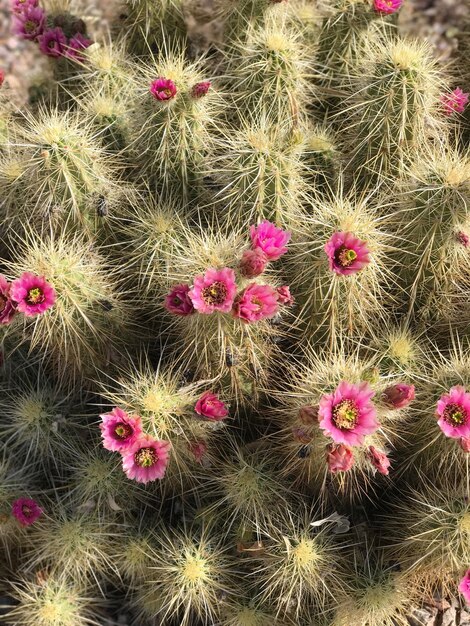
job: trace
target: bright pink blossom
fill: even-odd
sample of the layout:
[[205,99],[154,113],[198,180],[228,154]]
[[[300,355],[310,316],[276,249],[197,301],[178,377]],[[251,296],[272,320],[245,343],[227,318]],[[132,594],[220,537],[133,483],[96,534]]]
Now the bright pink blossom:
[[470,605],[470,569],[469,569],[461,580],[459,584],[458,591],[462,594],[464,598],[466,603]]
[[161,440],[156,440],[148,435],[144,435],[135,441],[132,446],[123,451],[122,455],[123,461],[123,468],[126,475],[129,478],[145,484],[154,480],[163,478],[169,461],[169,457],[171,446],[170,442]]
[[239,266],[242,276],[249,278],[254,278],[260,275],[265,271],[268,261],[268,260],[265,254],[259,247],[253,250],[246,250],[243,254]]
[[399,10],[404,0],[374,0],[374,7],[377,12],[385,14],[393,14]]
[[156,100],[161,101],[166,101],[171,99],[175,97],[177,92],[177,87],[173,80],[162,77],[156,79],[151,83],[150,88],[150,92]]
[[204,275],[197,275],[194,279],[193,285],[188,294],[196,310],[201,313],[208,314],[218,311],[228,313],[232,308],[237,289],[235,281],[235,273],[231,268],[215,269],[211,268],[206,271]]
[[275,289],[267,285],[261,285],[252,283],[239,295],[235,301],[233,310],[234,316],[247,323],[252,323],[273,317],[278,312],[278,295]]
[[43,511],[34,500],[26,498],[19,498],[12,503],[12,514],[22,526],[28,526],[34,524],[36,520],[40,517]]
[[337,443],[342,443],[350,446],[361,445],[365,436],[374,433],[379,426],[376,417],[376,409],[371,399],[375,394],[366,381],[356,385],[342,380],[333,394],[326,394],[321,398],[319,408],[320,428]]
[[34,41],[43,34],[46,20],[46,14],[42,8],[35,6],[29,6],[20,12],[16,13],[13,17],[13,33],[24,39]]
[[385,389],[382,395],[383,402],[393,409],[400,409],[406,407],[415,397],[415,386],[402,383],[398,383]]
[[170,312],[176,315],[187,316],[196,312],[191,299],[189,296],[190,287],[186,284],[179,284],[174,286],[170,292],[165,298],[164,307]]
[[466,392],[462,386],[453,386],[447,394],[442,395],[437,404],[436,414],[438,417],[438,424],[445,435],[451,438],[466,438],[470,436],[470,393]]
[[67,39],[61,27],[56,27],[46,30],[38,39],[39,43],[39,47],[42,53],[48,56],[55,58],[65,55],[67,48]]
[[294,304],[295,300],[290,291],[290,287],[286,285],[276,288],[278,296],[278,302],[286,306],[290,306]]
[[0,325],[5,325],[9,324],[12,320],[16,312],[15,304],[12,300],[10,296],[10,285],[4,276],[0,274]]
[[100,425],[103,441],[103,447],[108,450],[122,452],[132,446],[135,442],[142,434],[142,427],[141,418],[138,416],[131,417],[124,411],[116,406],[110,413],[100,415],[102,422]]
[[447,94],[443,94],[440,99],[443,106],[444,111],[445,115],[450,116],[455,113],[463,113],[468,102],[470,93],[464,93],[461,88],[456,88],[451,92]]
[[81,61],[84,59],[82,52],[90,46],[93,42],[82,34],[77,32],[69,41],[68,45],[65,50],[65,56],[69,58],[74,60]]
[[17,303],[17,310],[27,316],[34,316],[43,313],[54,305],[56,298],[56,294],[54,289],[43,276],[38,276],[29,272],[24,272],[22,276],[11,283],[10,290],[10,296],[13,301]]
[[280,228],[267,220],[263,220],[258,226],[250,226],[250,233],[253,249],[260,248],[264,253],[269,261],[274,261],[278,259],[287,252],[287,243],[290,241],[291,233]]
[[198,83],[192,88],[191,93],[192,97],[197,99],[205,96],[208,92],[211,86],[211,82],[209,81],[203,81]]
[[380,474],[387,475],[389,474],[390,461],[385,453],[380,451],[373,446],[369,446],[368,450],[367,455],[372,464]]
[[330,444],[327,448],[327,460],[329,471],[333,473],[350,471],[354,464],[354,456],[351,448],[341,444]]
[[224,402],[219,399],[217,395],[207,390],[197,401],[195,407],[195,412],[200,415],[214,421],[220,421],[227,417],[229,412]]
[[365,242],[359,239],[349,232],[335,232],[324,246],[324,249],[328,257],[330,269],[338,274],[345,275],[349,275],[357,272],[365,267],[370,261],[370,253]]

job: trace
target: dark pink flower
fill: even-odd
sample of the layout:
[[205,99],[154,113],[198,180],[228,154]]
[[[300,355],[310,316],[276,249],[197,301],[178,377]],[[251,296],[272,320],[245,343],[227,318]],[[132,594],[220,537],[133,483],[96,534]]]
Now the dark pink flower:
[[246,250],[243,254],[239,266],[242,276],[249,278],[254,278],[260,275],[265,271],[268,261],[268,260],[265,254],[259,247],[253,250]]
[[466,248],[470,247],[470,236],[466,233],[462,231],[458,231],[460,232],[456,233],[456,240]]
[[55,58],[65,55],[67,48],[67,39],[61,27],[56,27],[46,30],[38,39],[39,43],[39,47],[42,53],[48,56]]
[[264,253],[269,261],[274,261],[278,259],[287,252],[287,244],[291,237],[291,233],[280,228],[267,220],[263,220],[258,226],[250,226],[250,233],[253,249],[260,248]]
[[17,303],[17,310],[27,316],[34,316],[43,313],[54,305],[56,298],[56,294],[54,289],[47,281],[44,277],[33,274],[29,272],[24,272],[22,276],[11,283],[10,290],[10,298]]
[[463,596],[467,604],[470,604],[470,569],[469,569],[461,580],[459,584],[458,590]]
[[370,261],[370,253],[365,242],[359,239],[349,232],[335,232],[323,248],[328,256],[330,269],[338,274],[345,275],[349,275],[357,272],[365,267]]
[[171,446],[170,442],[161,440],[156,440],[148,435],[143,435],[130,447],[123,451],[122,455],[124,472],[128,478],[135,480],[140,483],[147,483],[164,477],[169,460]]
[[464,438],[463,436],[461,439],[460,437],[459,443],[461,448],[464,452],[469,453],[470,451],[470,437]]
[[12,320],[16,312],[15,304],[12,300],[10,296],[10,285],[4,276],[0,274],[0,325],[5,325],[9,324]]
[[102,422],[100,425],[103,441],[103,447],[108,450],[122,452],[132,446],[135,442],[142,434],[142,425],[140,416],[131,417],[124,411],[116,406],[110,413],[100,415]]
[[456,88],[451,92],[447,94],[443,94],[440,99],[443,106],[444,111],[445,115],[450,116],[455,113],[463,113],[468,102],[470,93],[464,93],[461,88]]
[[219,270],[210,268],[206,271],[204,275],[197,275],[194,279],[193,286],[188,293],[194,307],[199,313],[210,314],[217,311],[228,313],[232,308],[236,292],[235,274],[233,270],[229,268],[224,268]]
[[379,427],[376,417],[376,409],[371,399],[375,394],[366,381],[356,385],[342,380],[334,393],[325,395],[321,398],[319,408],[320,428],[336,442],[352,446],[362,445],[364,436],[374,433]]
[[28,526],[34,524],[36,520],[40,517],[43,511],[34,500],[26,498],[19,498],[12,503],[12,514],[22,526]]
[[207,450],[207,444],[201,440],[196,441],[192,441],[188,443],[188,448],[193,455],[196,462],[202,464],[204,456]]
[[170,79],[160,77],[153,81],[150,86],[150,92],[156,100],[160,101],[164,101],[169,100],[175,97],[177,92],[177,88],[175,83]]
[[46,16],[45,12],[39,7],[33,6],[29,6],[19,13],[16,13],[13,18],[13,33],[24,39],[33,41],[39,38],[44,31]]
[[165,298],[164,307],[170,312],[176,315],[187,316],[196,312],[192,301],[189,295],[190,287],[186,284],[179,284],[174,286],[170,292]]
[[327,448],[327,460],[329,471],[333,473],[350,471],[354,464],[354,456],[351,448],[341,444],[330,444]]
[[382,398],[387,405],[394,409],[398,409],[406,407],[415,397],[415,389],[414,385],[409,385],[402,383],[393,385],[384,390]]
[[246,287],[243,291],[235,300],[233,311],[234,316],[247,323],[252,323],[273,317],[278,312],[278,296],[276,290],[268,285],[261,285],[253,283]]
[[377,12],[385,14],[392,14],[399,10],[402,4],[403,0],[374,0],[374,7]]
[[93,42],[82,34],[77,32],[69,41],[64,54],[67,57],[81,62],[84,58],[82,51],[88,48]]
[[470,437],[470,393],[466,392],[462,386],[455,386],[450,389],[449,394],[444,394],[439,400],[437,404],[436,415],[439,417],[438,424],[446,436],[457,439]]
[[299,409],[298,414],[299,419],[303,424],[310,425],[316,423],[318,423],[319,419],[319,406],[304,405]]
[[373,446],[369,446],[368,450],[367,455],[372,464],[376,469],[380,473],[384,475],[388,475],[389,473],[390,462],[386,454],[378,450]]
[[211,82],[209,81],[203,81],[198,83],[192,88],[191,93],[192,97],[197,99],[202,97],[206,95],[208,92],[211,86]]
[[278,296],[278,302],[286,306],[290,306],[294,304],[295,300],[290,291],[290,287],[286,285],[279,287],[276,289]]
[[12,12],[17,14],[20,13],[24,13],[26,9],[38,7],[39,3],[39,0],[11,0],[11,8]]
[[217,395],[207,390],[197,401],[195,407],[195,412],[200,415],[214,421],[219,421],[228,416],[228,410],[224,402],[220,401]]
[[5,73],[1,68],[0,70],[0,88],[2,87],[5,79]]

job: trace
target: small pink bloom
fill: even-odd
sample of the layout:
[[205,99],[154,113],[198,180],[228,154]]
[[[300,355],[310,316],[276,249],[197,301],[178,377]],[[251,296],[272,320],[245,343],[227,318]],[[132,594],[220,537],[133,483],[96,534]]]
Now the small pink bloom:
[[132,446],[135,442],[142,434],[142,426],[140,416],[131,417],[124,411],[116,406],[110,413],[100,415],[102,422],[100,425],[103,441],[103,447],[108,450],[122,452]]
[[73,59],[81,62],[84,58],[82,51],[88,48],[93,42],[80,33],[76,33],[69,41],[69,43],[64,53],[67,58]]
[[10,296],[10,285],[3,275],[0,274],[0,325],[5,325],[9,324],[12,320],[16,312],[15,304],[12,300]]
[[200,415],[214,421],[220,421],[228,416],[228,410],[224,402],[222,402],[215,394],[207,390],[197,401],[195,407],[195,412]]
[[16,13],[13,18],[13,33],[24,39],[33,41],[39,38],[44,31],[46,16],[45,12],[39,7],[33,6],[29,6],[19,13]]
[[469,569],[461,580],[458,589],[459,591],[463,596],[467,604],[470,604],[470,569]]
[[456,233],[456,240],[466,248],[470,247],[470,236],[466,233],[462,231],[458,231],[460,232]]
[[399,10],[402,4],[403,0],[374,0],[374,7],[377,12],[385,14],[392,14]]
[[43,313],[54,305],[56,298],[56,294],[54,289],[47,281],[45,277],[39,276],[29,272],[24,272],[22,276],[11,283],[10,290],[10,298],[17,303],[17,310],[21,312],[26,316],[34,316]]
[[445,115],[450,116],[455,113],[463,113],[468,102],[470,93],[464,93],[461,88],[456,88],[451,92],[447,94],[443,94],[440,99],[443,106]]
[[387,405],[394,409],[400,409],[406,407],[415,397],[415,389],[414,385],[409,385],[402,383],[393,385],[384,390],[382,398]]
[[155,440],[148,435],[144,435],[136,440],[134,444],[122,452],[123,464],[123,470],[128,478],[144,484],[154,480],[163,478],[169,461],[169,455],[171,447],[170,442],[161,440]]
[[246,250],[243,255],[239,265],[241,275],[247,278],[254,278],[262,274],[266,268],[268,260],[264,252],[259,248],[252,250]]
[[203,81],[198,83],[192,88],[191,93],[192,97],[197,99],[205,96],[208,92],[211,86],[211,82],[209,81]]
[[156,100],[160,101],[164,101],[172,99],[176,96],[177,90],[176,84],[170,79],[160,77],[153,81],[150,86],[150,92]]
[[260,285],[252,282],[235,300],[233,311],[234,316],[247,323],[252,323],[273,317],[278,312],[278,296],[276,290],[268,285]]
[[461,439],[460,437],[459,443],[461,448],[464,452],[469,453],[470,451],[470,437],[464,438],[463,436]]
[[12,503],[12,514],[22,526],[28,526],[34,524],[36,520],[40,517],[43,511],[34,500],[26,498],[19,498]]
[[235,272],[229,268],[224,268],[219,270],[210,268],[206,271],[204,275],[197,275],[194,279],[193,286],[188,293],[194,307],[199,313],[210,314],[216,311],[227,313],[232,309],[232,307],[236,293]]
[[5,79],[5,73],[4,71],[0,69],[0,88],[2,87]]
[[359,239],[349,232],[335,232],[323,248],[328,256],[330,269],[338,274],[345,275],[349,275],[357,272],[365,267],[370,261],[370,253],[365,242]]
[[39,6],[39,0],[11,0],[11,8],[12,12],[17,14],[25,12],[25,10]]
[[298,417],[300,421],[304,424],[309,425],[316,423],[318,423],[319,417],[319,407],[317,406],[305,405],[300,408],[298,412]]
[[269,261],[274,261],[278,259],[287,252],[287,244],[291,237],[291,233],[283,230],[267,220],[263,220],[258,226],[250,226],[250,233],[253,249],[260,248],[264,253]]
[[439,417],[438,424],[445,435],[451,438],[466,438],[470,436],[470,393],[466,392],[462,386],[453,386],[447,394],[442,395],[437,404],[436,415]]
[[47,30],[38,38],[40,51],[47,56],[55,58],[65,55],[67,48],[67,39],[61,27],[56,27]]
[[188,447],[190,451],[193,455],[196,462],[202,464],[204,456],[207,450],[207,446],[205,442],[201,440],[196,441],[188,442]]
[[342,380],[334,393],[325,395],[321,398],[319,408],[320,428],[337,443],[342,443],[350,446],[361,445],[365,436],[374,433],[379,427],[376,417],[376,409],[371,399],[375,394],[366,381],[356,385]]
[[351,448],[341,444],[338,445],[334,444],[330,444],[327,448],[327,460],[329,471],[333,473],[350,471],[354,464],[354,456]]
[[189,285],[183,284],[175,285],[170,292],[165,298],[164,307],[170,312],[176,315],[187,316],[196,312],[189,294],[190,289]]
[[387,475],[389,474],[390,461],[385,453],[378,450],[373,446],[369,446],[367,455],[372,464],[380,474]]
[[290,291],[290,287],[286,285],[277,288],[278,302],[286,306],[290,306],[294,304],[295,300]]

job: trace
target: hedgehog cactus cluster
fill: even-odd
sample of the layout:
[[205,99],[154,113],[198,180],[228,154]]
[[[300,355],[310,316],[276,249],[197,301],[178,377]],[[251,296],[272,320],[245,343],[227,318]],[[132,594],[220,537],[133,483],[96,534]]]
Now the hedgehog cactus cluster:
[[[135,626],[402,626],[422,604],[470,606],[470,193],[468,28],[463,24],[455,66],[443,65],[428,42],[403,36],[398,18],[402,0],[214,0],[209,7],[196,0],[128,0],[115,10],[106,38],[99,35],[81,4],[63,0],[10,0],[12,33],[46,56],[51,70],[20,106],[4,70],[0,73],[0,622],[9,626],[81,626],[121,624]],[[196,35],[210,21],[217,26],[205,38]]]

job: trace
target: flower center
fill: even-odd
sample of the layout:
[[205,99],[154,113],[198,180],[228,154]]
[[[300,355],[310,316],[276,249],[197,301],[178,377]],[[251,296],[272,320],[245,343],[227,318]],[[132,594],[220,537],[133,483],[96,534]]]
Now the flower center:
[[31,517],[32,513],[32,509],[27,505],[23,505],[22,508],[22,514],[27,518]]
[[227,289],[225,284],[221,281],[217,281],[202,290],[202,297],[205,303],[209,305],[220,305],[224,303],[226,299],[227,295]]
[[459,426],[466,423],[468,418],[467,411],[459,404],[452,403],[447,405],[443,413],[443,416],[446,422],[453,426]]
[[343,400],[333,408],[333,420],[337,428],[341,429],[350,430],[355,427],[358,417],[358,409],[355,403],[351,400]]
[[45,300],[45,296],[42,290],[38,287],[32,289],[30,289],[27,294],[26,301],[28,304],[33,305],[40,304],[44,302]]
[[154,448],[148,447],[150,448],[141,448],[136,454],[135,452],[134,458],[136,465],[146,468],[151,467],[157,462],[158,458]]
[[37,25],[34,21],[30,20],[29,20],[24,23],[24,28],[27,33],[33,33],[36,29]]
[[346,268],[352,265],[357,258],[357,253],[353,249],[349,249],[343,245],[336,250],[335,255],[335,259],[336,263],[342,267]]
[[121,422],[120,422],[116,424],[114,431],[115,436],[120,440],[122,440],[126,439],[132,435],[133,431],[132,427],[128,424]]
[[255,306],[257,307],[256,312],[259,312],[262,308],[262,302],[258,298],[254,297],[251,301],[253,305],[257,305]]

